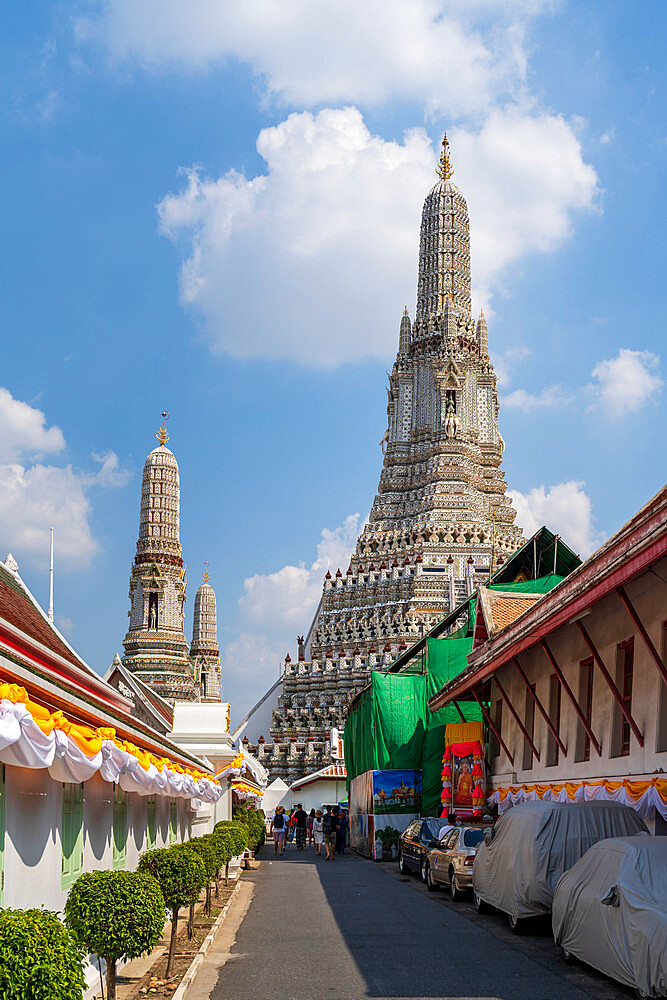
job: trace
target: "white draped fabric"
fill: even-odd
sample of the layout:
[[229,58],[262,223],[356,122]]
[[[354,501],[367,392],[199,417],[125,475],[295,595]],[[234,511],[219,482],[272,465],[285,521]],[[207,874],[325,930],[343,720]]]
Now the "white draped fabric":
[[630,794],[626,787],[610,788],[603,784],[598,785],[581,783],[574,789],[573,798],[569,795],[565,786],[557,790],[548,788],[540,795],[535,787],[524,787],[509,788],[506,795],[501,796],[498,789],[487,798],[488,805],[497,805],[501,815],[519,802],[540,800],[557,802],[614,801],[634,808],[644,820],[649,818],[655,809],[667,821],[667,802],[662,797],[654,784],[648,783],[645,791],[638,797]]
[[194,808],[200,808],[202,802],[215,802],[222,796],[222,788],[207,778],[197,779],[164,766],[161,771],[151,763],[146,771],[135,756],[118,746],[111,740],[103,740],[100,752],[88,757],[64,730],[55,728],[48,736],[37,725],[25,704],[2,699],[0,703],[0,763],[32,768],[47,768],[52,778],[57,781],[80,783],[87,780],[98,772],[105,781],[118,782],[125,791],[146,795],[154,794],[190,799]]

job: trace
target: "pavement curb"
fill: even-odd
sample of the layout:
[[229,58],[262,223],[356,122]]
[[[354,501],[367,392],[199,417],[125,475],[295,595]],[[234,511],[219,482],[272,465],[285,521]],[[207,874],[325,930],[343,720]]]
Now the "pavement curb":
[[176,990],[172,996],[172,1000],[184,1000],[186,993],[207,953],[237,894],[241,884],[241,879],[237,876],[236,884],[229,899],[212,925],[210,930]]

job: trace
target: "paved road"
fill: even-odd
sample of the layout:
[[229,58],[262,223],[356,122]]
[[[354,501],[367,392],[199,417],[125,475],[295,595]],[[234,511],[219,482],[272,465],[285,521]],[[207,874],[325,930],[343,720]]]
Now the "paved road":
[[511,934],[505,919],[497,915],[479,917],[468,903],[452,904],[444,893],[428,894],[417,878],[400,878],[395,865],[378,865],[349,854],[330,863],[290,847],[284,856],[276,860],[265,851],[261,867],[250,876],[255,885],[252,901],[225,958],[212,988],[194,992],[195,1000],[360,1000],[364,998],[401,998],[439,1000],[446,998],[495,998],[507,1000],[617,1000],[629,996],[609,981],[579,966],[566,966],[546,933],[536,931],[521,938]]

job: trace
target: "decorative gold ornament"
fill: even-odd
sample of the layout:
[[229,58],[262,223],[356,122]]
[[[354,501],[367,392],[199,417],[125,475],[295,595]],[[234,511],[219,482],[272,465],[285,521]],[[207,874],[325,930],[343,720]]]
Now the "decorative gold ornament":
[[208,572],[207,565],[208,565],[206,560],[204,564],[205,567],[204,572],[202,576],[202,582],[204,583],[208,583],[210,579],[210,576]]
[[158,441],[161,446],[165,446],[169,439],[169,435],[166,429],[165,420],[168,419],[169,415],[166,411],[162,411],[162,424],[156,436]]
[[445,132],[442,143],[442,150],[436,172],[441,179],[447,181],[452,177],[454,170],[450,159],[449,148],[449,143]]

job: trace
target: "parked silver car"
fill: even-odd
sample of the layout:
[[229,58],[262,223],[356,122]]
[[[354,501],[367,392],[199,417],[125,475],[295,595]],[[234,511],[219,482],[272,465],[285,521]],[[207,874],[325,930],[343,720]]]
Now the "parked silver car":
[[435,891],[443,884],[448,886],[451,898],[455,900],[460,898],[463,892],[472,888],[472,870],[477,848],[484,840],[484,828],[474,827],[462,827],[446,832],[438,846],[429,852],[424,862],[424,879],[429,891]]

